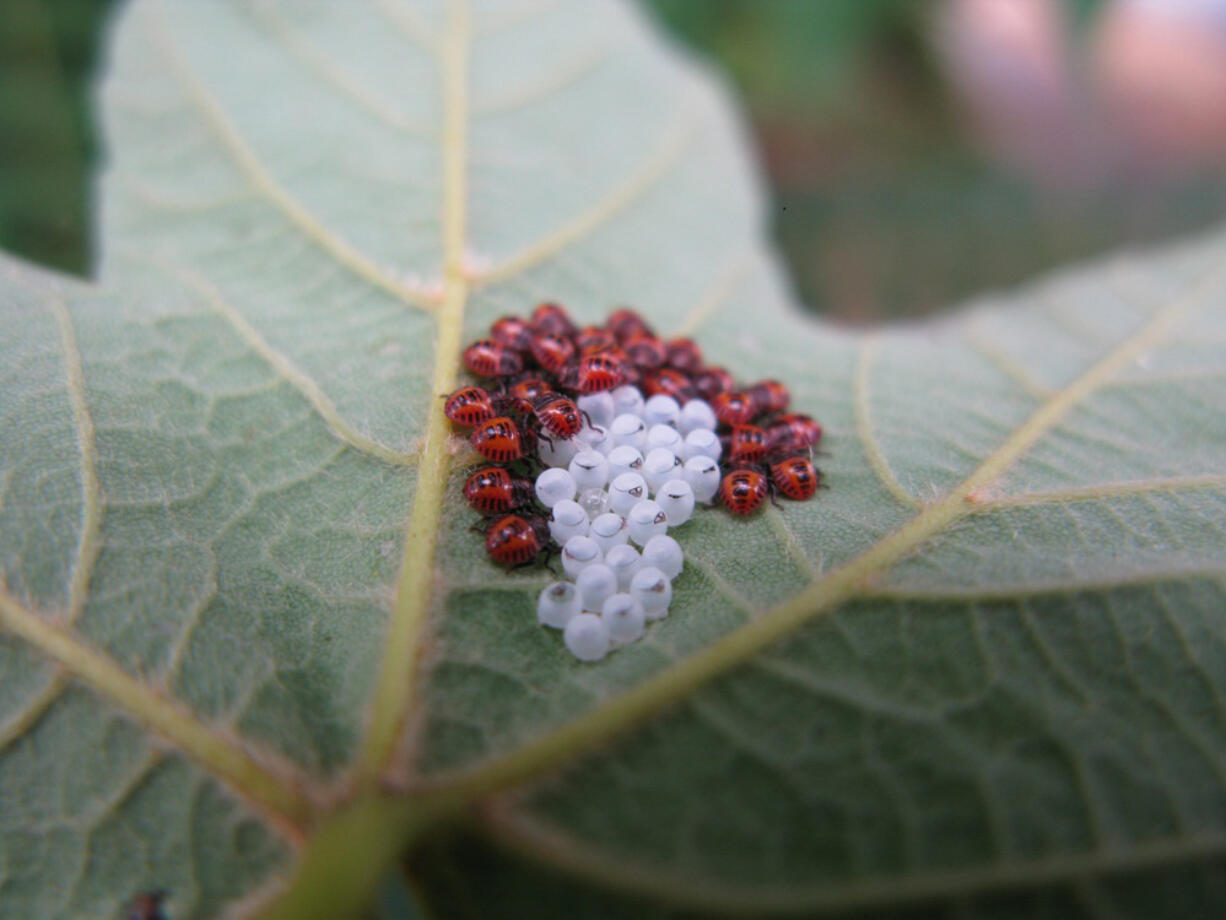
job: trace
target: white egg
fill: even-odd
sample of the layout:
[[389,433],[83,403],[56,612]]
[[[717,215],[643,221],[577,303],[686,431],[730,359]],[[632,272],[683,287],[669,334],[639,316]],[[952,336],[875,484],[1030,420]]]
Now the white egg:
[[599,488],[584,489],[579,493],[576,500],[588,516],[589,521],[593,520],[609,511],[611,506],[609,493],[605,489]]
[[635,447],[628,445],[621,445],[613,448],[607,455],[609,463],[609,476],[611,481],[621,474],[629,472],[641,473],[644,460],[643,454]]
[[534,488],[535,494],[540,503],[547,508],[553,508],[559,501],[575,499],[577,488],[572,476],[566,469],[556,468],[550,468],[541,472],[537,477]]
[[573,439],[578,445],[579,450],[588,449],[604,454],[615,446],[608,428],[601,426],[589,426],[585,424],[578,435]]
[[627,445],[642,451],[646,442],[647,426],[639,416],[630,414],[623,414],[615,417],[609,429],[615,446]]
[[681,460],[671,451],[666,448],[656,448],[647,453],[645,458],[642,473],[653,493],[666,481],[675,477],[681,473]]
[[629,414],[640,417],[644,406],[644,398],[637,387],[630,385],[623,385],[612,390],[610,394],[613,400],[615,415]]
[[685,462],[682,473],[682,477],[692,488],[696,501],[710,503],[719,489],[721,478],[719,466],[715,460],[705,455],[699,455],[691,458]]
[[663,511],[655,501],[645,500],[637,503],[630,511],[627,517],[627,522],[630,539],[642,547],[652,536],[665,533],[667,529],[667,519]]
[[607,392],[596,393],[581,395],[576,400],[577,407],[582,413],[586,413],[591,425],[606,428],[610,425],[617,413],[613,395]]
[[686,435],[695,430],[713,430],[717,428],[718,420],[711,406],[706,401],[699,399],[691,399],[682,407],[678,422],[678,426],[681,432]]
[[672,598],[672,587],[670,579],[658,568],[644,566],[632,577],[629,593],[640,602],[648,620],[657,620],[667,616],[668,608]]
[[605,552],[604,564],[613,570],[618,580],[619,590],[626,591],[633,576],[643,565],[641,556],[636,549],[628,544],[615,545]]
[[569,577],[575,578],[588,567],[602,561],[603,551],[597,542],[589,536],[581,535],[571,536],[564,544],[561,553],[563,569]]
[[538,620],[542,625],[557,629],[563,629],[572,617],[580,612],[581,606],[579,594],[575,584],[568,582],[555,582],[543,589],[539,595],[537,608]]
[[711,430],[700,428],[688,433],[685,437],[680,453],[683,459],[687,460],[695,456],[706,456],[718,461],[722,451],[722,444],[717,434]]
[[609,464],[608,459],[597,450],[585,449],[576,454],[570,463],[568,469],[577,487],[581,491],[594,488],[601,488],[608,482]]
[[638,472],[622,473],[612,481],[609,489],[611,510],[623,516],[627,515],[633,506],[642,500],[648,498],[649,493],[646,481]]
[[646,442],[647,450],[662,447],[676,454],[680,453],[684,443],[684,439],[678,430],[667,424],[658,424],[650,427],[647,434]]
[[643,635],[646,616],[640,602],[630,594],[620,593],[611,596],[605,600],[601,610],[601,617],[606,625],[613,645],[623,645],[637,640]]
[[590,611],[599,611],[605,599],[617,591],[617,575],[604,563],[595,563],[583,569],[576,578],[582,609]]
[[592,613],[581,613],[572,617],[566,625],[563,636],[566,647],[576,659],[587,662],[598,661],[607,655],[611,642],[608,627],[599,615]]
[[589,536],[605,554],[614,547],[624,544],[629,540],[629,534],[627,526],[621,515],[609,512],[601,515],[592,520],[589,530]]
[[581,446],[577,438],[568,440],[553,438],[548,441],[540,439],[538,445],[538,457],[542,463],[549,467],[566,468]]
[[692,516],[695,505],[695,497],[691,486],[684,480],[675,478],[665,481],[655,495],[655,499],[665,514],[670,528],[677,527],[687,522]]
[[678,422],[681,410],[681,406],[674,397],[663,394],[657,394],[647,399],[642,414],[643,420],[649,425],[663,424],[674,425]]
[[589,519],[583,508],[576,502],[572,500],[562,500],[555,504],[550,511],[548,526],[552,537],[555,543],[563,546],[572,536],[587,535],[589,528]]
[[676,578],[682,570],[684,557],[683,552],[678,542],[673,538],[667,535],[658,535],[650,538],[643,547],[642,556],[644,567],[653,567],[660,570],[671,579]]

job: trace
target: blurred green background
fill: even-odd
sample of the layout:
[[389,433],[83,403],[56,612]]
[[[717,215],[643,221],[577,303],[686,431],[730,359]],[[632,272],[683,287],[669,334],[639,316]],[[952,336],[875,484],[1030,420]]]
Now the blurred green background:
[[[645,0],[645,4],[675,38],[719,65],[740,93],[774,192],[775,232],[802,298],[815,309],[855,323],[922,313],[984,290],[1008,286],[1048,268],[1127,245],[1163,239],[1207,225],[1226,213],[1226,182],[1203,162],[1181,169],[1143,170],[1100,181],[1060,182],[1021,168],[977,137],[948,62],[933,39],[938,0]],[[100,153],[90,121],[88,82],[98,62],[110,0],[0,0],[0,246],[45,264],[83,274],[90,263],[88,173]],[[1051,0],[1065,25],[1071,55],[1087,40],[1108,0]]]

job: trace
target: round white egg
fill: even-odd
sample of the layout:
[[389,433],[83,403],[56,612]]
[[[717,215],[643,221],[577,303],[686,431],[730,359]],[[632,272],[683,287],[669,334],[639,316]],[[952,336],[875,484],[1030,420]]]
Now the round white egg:
[[603,426],[589,426],[585,424],[575,438],[580,450],[592,450],[602,454],[607,453],[614,445],[609,429]]
[[581,491],[594,488],[601,488],[608,482],[609,464],[608,459],[597,450],[585,449],[576,454],[569,464],[568,469],[576,485],[577,489]]
[[570,537],[563,545],[561,554],[563,569],[569,577],[576,578],[588,567],[602,561],[603,555],[602,549],[596,541],[589,536],[579,535]]
[[610,425],[617,413],[613,395],[608,392],[595,393],[580,395],[575,402],[580,412],[586,413],[591,425],[606,428]]
[[582,609],[589,611],[599,611],[605,599],[616,592],[618,587],[617,576],[607,565],[598,562],[583,569],[576,578],[576,585],[579,593]]
[[684,461],[696,456],[706,456],[718,461],[722,451],[722,444],[717,434],[711,430],[701,428],[690,431],[685,437],[680,452]]
[[573,536],[586,535],[589,529],[589,519],[583,508],[576,502],[572,500],[563,500],[556,503],[550,511],[548,525],[552,538],[557,544],[562,545]]
[[[537,609],[538,620],[542,625],[557,629],[563,629],[572,617],[579,613],[582,607],[577,587],[571,582],[555,582],[544,588],[539,595]],[[623,587],[621,583],[619,576],[619,587]]]
[[681,460],[671,451],[666,448],[655,448],[647,453],[644,462],[642,473],[653,493],[666,481],[676,477],[681,471]]
[[684,558],[682,549],[675,539],[665,534],[651,537],[643,547],[642,556],[644,567],[653,567],[658,569],[671,579],[676,578],[682,571]]
[[645,500],[637,503],[630,511],[626,519],[630,540],[643,547],[650,538],[658,534],[664,534],[667,530],[667,517],[656,501]]
[[538,501],[547,508],[552,508],[560,501],[574,499],[578,489],[568,470],[560,468],[548,468],[540,473],[535,481],[534,490]]
[[654,567],[644,566],[631,578],[629,593],[642,604],[647,620],[657,620],[667,616],[668,608],[672,598],[672,588],[671,581],[664,572]]
[[655,499],[665,513],[669,528],[677,527],[689,521],[693,513],[695,505],[695,497],[692,487],[683,479],[674,478],[664,482],[656,492]]
[[566,468],[580,448],[577,438],[568,440],[553,438],[549,440],[540,439],[538,446],[538,457],[542,463],[549,467]]
[[614,571],[617,577],[619,590],[623,591],[627,590],[633,576],[643,565],[642,559],[638,551],[627,543],[614,546],[605,552],[604,564]]
[[643,421],[650,425],[662,424],[675,425],[679,419],[681,407],[675,398],[664,394],[657,394],[647,399],[642,412]]
[[662,447],[675,454],[679,454],[684,444],[683,436],[676,428],[666,424],[658,424],[650,427],[648,431],[646,440],[647,450]]
[[609,463],[609,476],[611,481],[621,474],[631,472],[640,473],[642,468],[644,460],[643,454],[636,448],[630,445],[621,445],[613,448],[607,455]]
[[579,613],[571,618],[564,628],[563,638],[567,648],[575,658],[587,662],[597,661],[606,656],[610,648],[611,640],[607,625],[599,615],[592,613]]
[[643,635],[646,616],[640,602],[629,593],[617,593],[606,599],[601,610],[601,617],[607,627],[612,645],[623,645],[637,640]]
[[642,451],[646,442],[647,426],[640,416],[626,413],[615,417],[609,429],[614,446],[628,445]]
[[624,385],[613,389],[610,393],[613,400],[615,416],[625,414],[641,416],[644,406],[644,399],[639,389],[632,385]]
[[601,515],[592,520],[589,530],[589,537],[600,549],[604,553],[619,545],[625,544],[629,538],[628,528],[621,515],[610,512]]
[[636,472],[622,473],[610,483],[609,493],[611,510],[623,516],[627,515],[634,505],[647,498],[649,493],[647,483],[643,476]]
[[718,491],[721,480],[719,465],[713,458],[703,455],[688,459],[683,466],[682,477],[691,487],[696,501],[706,503],[710,503]]
[[678,427],[682,433],[687,435],[691,432],[697,430],[716,430],[718,420],[711,406],[706,401],[699,399],[691,399],[682,407],[678,421]]

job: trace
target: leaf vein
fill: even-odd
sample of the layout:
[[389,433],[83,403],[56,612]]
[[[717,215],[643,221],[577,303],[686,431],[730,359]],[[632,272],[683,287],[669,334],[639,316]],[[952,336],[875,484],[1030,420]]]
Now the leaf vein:
[[516,254],[487,270],[473,273],[470,280],[475,289],[504,282],[551,258],[608,222],[635,202],[669,173],[698,135],[699,118],[691,115],[672,122],[676,127],[669,130],[660,146],[619,186],[586,211],[559,228],[523,248]]
[[870,374],[877,347],[877,338],[870,334],[865,337],[859,347],[853,386],[853,401],[857,434],[870,465],[882,486],[899,503],[910,508],[917,509],[922,507],[922,503],[905,490],[894,474],[875,436],[871,413]]
[[346,240],[333,233],[272,176],[192,69],[174,40],[164,16],[158,16],[155,42],[166,62],[194,106],[249,184],[283,214],[290,224],[357,276],[413,307],[433,313],[437,308],[436,299],[426,290],[409,285],[392,276]]
[[171,273],[195,291],[215,313],[225,320],[248,347],[257,354],[283,379],[302,395],[337,438],[360,452],[368,454],[390,464],[400,466],[411,465],[419,459],[415,454],[396,450],[378,442],[358,431],[343,419],[335,404],[312,378],[298,367],[285,355],[273,347],[223,295],[217,287],[200,273],[183,265],[150,258],[150,263]]

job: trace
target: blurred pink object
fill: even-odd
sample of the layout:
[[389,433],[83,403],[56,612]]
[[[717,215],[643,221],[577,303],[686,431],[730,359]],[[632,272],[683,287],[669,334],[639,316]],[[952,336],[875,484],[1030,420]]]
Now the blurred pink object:
[[1125,176],[1211,165],[1226,169],[1226,0],[1111,0],[1091,27],[1087,48],[1078,46],[1065,15],[1067,5],[1059,0],[942,0],[934,22],[934,46],[953,88],[964,104],[980,142],[996,158],[1044,185],[1067,189],[1107,183]]
[[1226,167],[1226,3],[1221,0],[1115,0],[1099,21],[1093,49],[1093,69],[1105,110],[1110,114],[1114,131],[1132,147],[1137,159],[1147,166],[1217,164]]
[[947,0],[938,9],[934,25],[935,46],[952,85],[968,109],[980,139],[995,157],[1047,184],[1078,185],[1092,177],[1095,161],[1096,134],[1072,72],[1067,25],[1060,0]]

